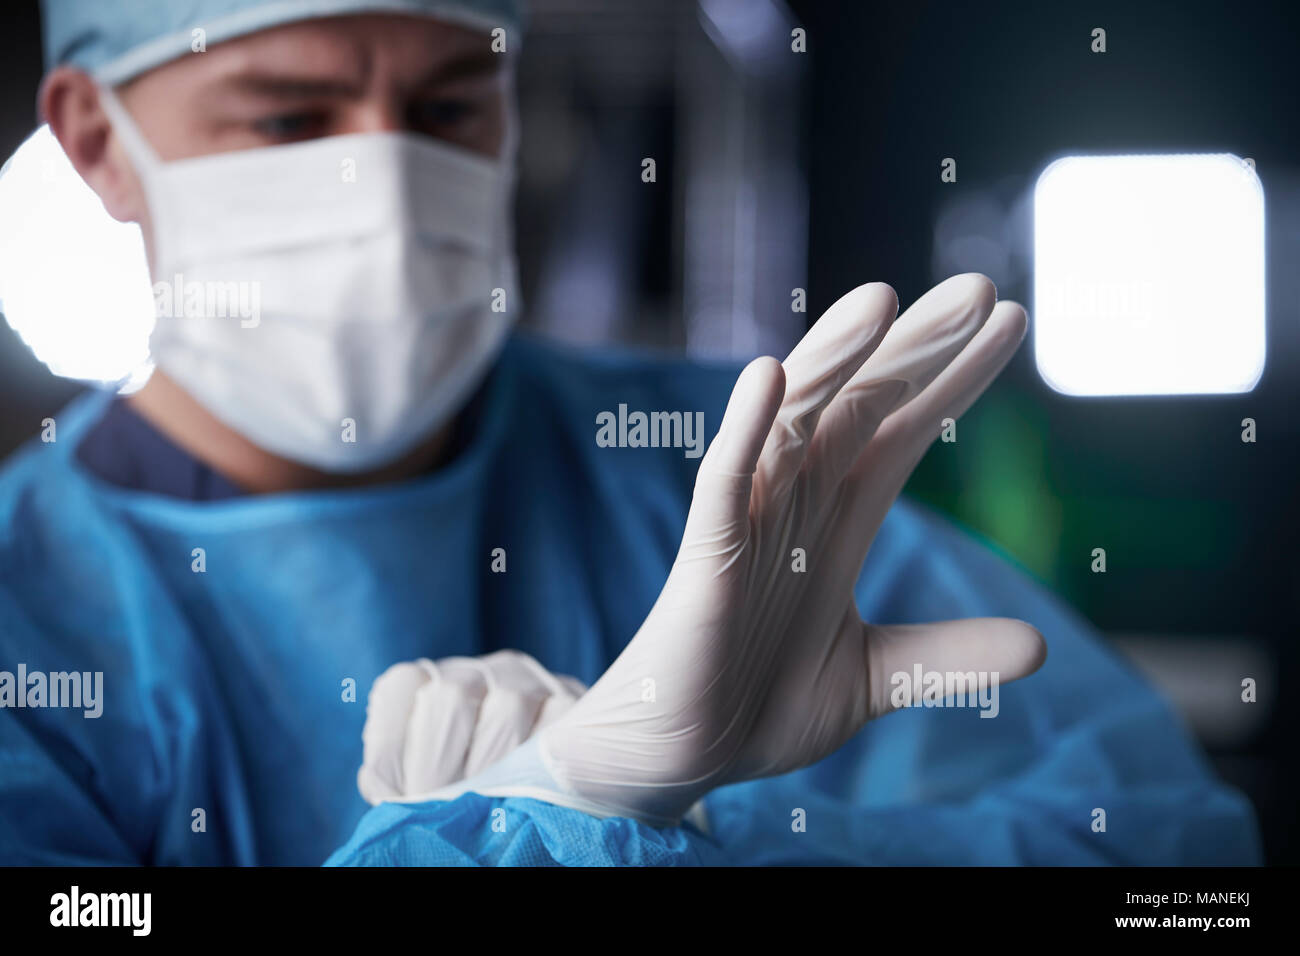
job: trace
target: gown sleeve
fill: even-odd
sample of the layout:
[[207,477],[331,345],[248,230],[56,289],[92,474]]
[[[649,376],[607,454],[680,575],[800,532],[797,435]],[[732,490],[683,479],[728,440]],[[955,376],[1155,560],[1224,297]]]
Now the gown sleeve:
[[65,865],[132,864],[142,862],[129,837],[114,820],[112,807],[98,786],[104,778],[94,748],[101,724],[112,724],[112,717],[86,717],[87,709],[19,706],[18,695],[27,695],[27,688],[18,684],[27,667],[36,672],[71,671],[88,657],[61,653],[60,641],[47,639],[39,626],[28,618],[11,589],[14,565],[0,552],[0,672],[0,761],[0,865]]
[[[17,679],[21,665],[29,682],[34,671],[45,675],[47,695],[54,675],[81,677],[81,699],[69,706],[64,689],[59,707],[49,695],[44,706],[19,706],[0,692],[0,865],[175,865],[257,861],[251,812],[239,795],[246,789],[238,775],[237,755],[226,738],[203,729],[212,722],[202,715],[216,713],[216,699],[195,697],[193,675],[203,664],[176,643],[158,649],[124,635],[106,614],[98,628],[80,619],[86,608],[52,585],[29,576],[19,599],[11,550],[0,548],[0,670]],[[211,827],[197,833],[192,814],[200,806],[211,818]],[[61,604],[78,616],[78,627],[47,611]]]
[[98,798],[91,783],[89,768],[73,750],[46,736],[41,728],[25,722],[8,710],[0,710],[0,861],[5,865],[71,866],[143,863],[114,822],[104,802]]

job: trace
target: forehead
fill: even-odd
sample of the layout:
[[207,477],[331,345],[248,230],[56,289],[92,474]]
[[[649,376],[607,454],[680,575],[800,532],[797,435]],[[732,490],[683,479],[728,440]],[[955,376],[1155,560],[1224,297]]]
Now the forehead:
[[227,40],[209,47],[205,52],[188,54],[153,71],[170,82],[205,83],[252,73],[326,77],[349,85],[364,86],[378,77],[400,83],[417,83],[474,74],[490,75],[504,68],[507,56],[492,51],[490,34],[427,17],[396,15],[356,15],[298,21]]

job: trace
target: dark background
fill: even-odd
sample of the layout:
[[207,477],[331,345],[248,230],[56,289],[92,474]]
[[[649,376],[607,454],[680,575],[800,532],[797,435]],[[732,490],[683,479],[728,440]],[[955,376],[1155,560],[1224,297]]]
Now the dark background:
[[[1038,173],[1053,158],[1069,152],[1230,152],[1254,158],[1266,195],[1268,240],[1268,359],[1263,379],[1251,394],[1220,397],[1077,399],[1057,395],[1038,378],[1029,344],[961,424],[956,445],[935,445],[908,489],[992,541],[1078,608],[1169,695],[1206,747],[1219,773],[1248,794],[1259,811],[1269,862],[1297,863],[1296,707],[1279,686],[1293,666],[1300,593],[1297,405],[1300,398],[1300,126],[1298,122],[1300,5],[1289,3],[776,3],[771,0],[542,0],[534,3],[519,76],[524,138],[519,244],[531,325],[573,341],[633,343],[709,355],[783,354],[810,320],[850,287],[866,281],[889,281],[905,305],[947,274],[986,271],[1007,299],[1033,305],[1028,194]],[[36,4],[7,3],[0,26],[0,154],[8,155],[35,126],[34,103],[41,70]],[[0,455],[31,434],[81,386],[52,377],[0,322]],[[1240,679],[1257,678],[1259,703],[1240,703]],[[806,28],[808,53],[790,53],[789,29]],[[658,161],[659,182],[640,182],[641,158]],[[1090,573],[1092,548],[1107,549],[1107,574]],[[794,287],[808,289],[807,315],[789,309]],[[944,156],[958,161],[958,182],[939,181]],[[1258,443],[1240,442],[1240,421],[1258,421]],[[1094,27],[1107,30],[1107,53],[1089,51]]]

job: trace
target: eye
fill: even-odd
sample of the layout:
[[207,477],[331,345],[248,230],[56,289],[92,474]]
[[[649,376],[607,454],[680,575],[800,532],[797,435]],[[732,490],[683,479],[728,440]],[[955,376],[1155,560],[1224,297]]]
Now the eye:
[[475,104],[465,100],[447,100],[431,100],[419,103],[412,107],[410,119],[413,126],[417,128],[441,128],[458,124],[472,117],[476,109]]
[[323,124],[323,118],[319,114],[305,113],[275,115],[256,121],[252,124],[254,129],[263,136],[276,140],[292,140],[306,138],[316,134]]

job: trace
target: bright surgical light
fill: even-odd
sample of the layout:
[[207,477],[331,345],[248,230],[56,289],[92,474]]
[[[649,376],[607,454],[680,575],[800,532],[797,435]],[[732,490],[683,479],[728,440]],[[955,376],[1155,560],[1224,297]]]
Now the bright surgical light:
[[148,375],[148,337],[154,322],[154,304],[140,228],[115,221],[77,174],[48,128],[43,125],[19,147],[0,172],[0,312],[41,361],[58,376],[135,387]]
[[1251,165],[1230,154],[1065,157],[1050,164],[1039,177],[1034,196],[1035,294],[1033,326],[1036,362],[1043,379],[1058,392],[1080,396],[1238,393],[1252,390],[1262,374],[1265,358],[1264,200],[1261,185]]

